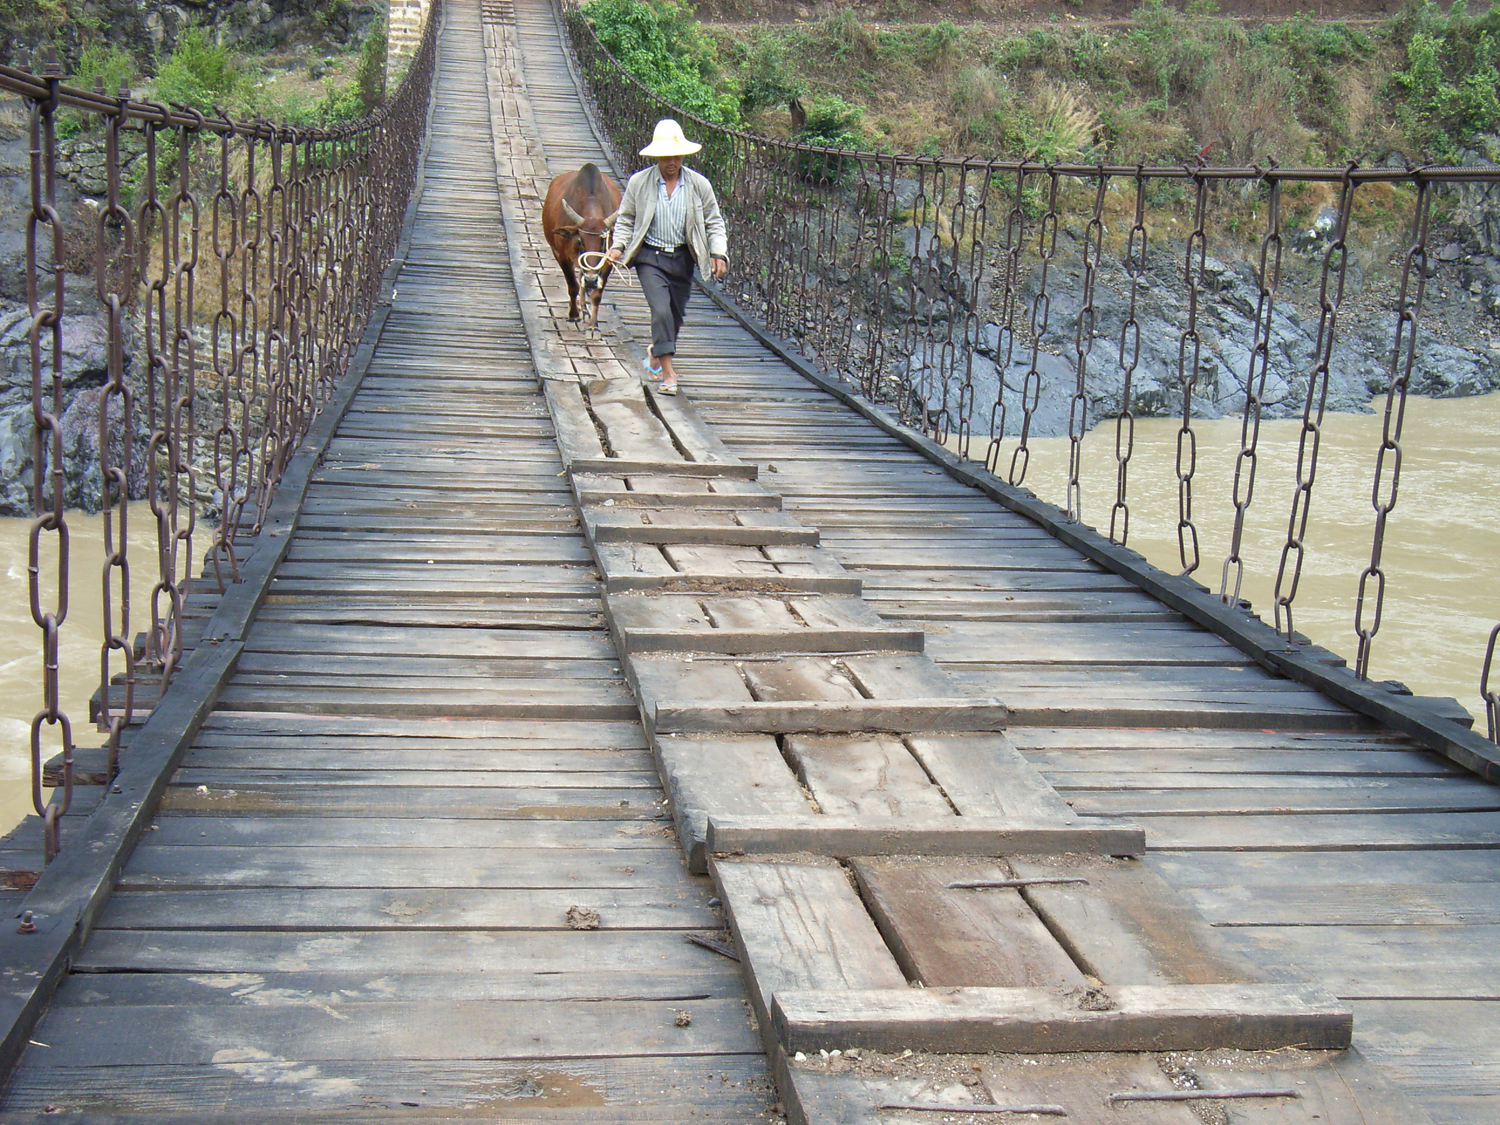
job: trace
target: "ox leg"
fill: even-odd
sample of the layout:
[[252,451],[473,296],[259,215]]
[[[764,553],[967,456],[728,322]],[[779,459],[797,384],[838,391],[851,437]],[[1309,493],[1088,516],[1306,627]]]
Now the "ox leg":
[[576,278],[572,261],[562,260],[560,264],[564,273],[569,295],[569,309],[568,320],[577,322],[580,318],[579,299],[579,285]]

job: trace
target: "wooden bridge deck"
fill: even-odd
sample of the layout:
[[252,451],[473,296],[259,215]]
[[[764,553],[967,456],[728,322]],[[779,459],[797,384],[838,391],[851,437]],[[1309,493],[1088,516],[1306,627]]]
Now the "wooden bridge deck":
[[[0,1121],[53,1112],[173,1119],[362,1119],[731,1122],[775,1119],[773,1091],[738,964],[686,938],[722,932],[726,922],[708,878],[688,873],[656,767],[671,730],[648,708],[640,655],[629,667],[615,643],[630,635],[586,535],[547,393],[539,389],[499,211],[534,204],[536,188],[496,165],[486,138],[511,115],[510,150],[553,172],[605,157],[580,107],[546,0],[484,3],[448,0],[433,137],[412,245],[374,361],[313,482],[291,548],[236,671],[0,1100]],[[1268,980],[1314,981],[1349,1002],[1362,1055],[1435,1122],[1500,1122],[1500,995],[1492,951],[1500,922],[1500,791],[1308,689],[1260,670],[1249,658],[934,466],[815,388],[699,295],[678,363],[687,395],[730,463],[744,463],[837,567],[783,573],[856,578],[885,628],[917,632],[956,696],[1005,701],[1010,739],[1084,825],[1123,816],[1146,828],[1147,864]],[[819,774],[814,755],[783,744],[823,807],[893,799],[895,782]],[[605,344],[565,351],[633,365],[645,324],[637,292],[616,285]],[[1272,1107],[1235,1105],[1221,1121],[1303,1121]],[[543,330],[574,342],[549,279]],[[1179,1121],[1136,1106],[1102,1120]]]

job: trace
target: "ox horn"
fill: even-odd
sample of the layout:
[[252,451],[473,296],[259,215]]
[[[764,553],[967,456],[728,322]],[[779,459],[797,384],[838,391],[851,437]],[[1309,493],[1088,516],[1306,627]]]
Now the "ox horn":
[[616,211],[608,215],[604,220],[604,226],[608,228],[613,226],[620,212],[618,207]]
[[562,209],[571,226],[581,226],[584,220],[569,204],[565,198],[560,200]]

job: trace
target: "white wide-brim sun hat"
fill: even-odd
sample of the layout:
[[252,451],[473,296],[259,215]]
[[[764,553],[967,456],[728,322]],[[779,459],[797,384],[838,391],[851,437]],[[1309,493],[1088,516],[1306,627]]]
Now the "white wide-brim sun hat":
[[691,155],[701,150],[701,144],[690,141],[686,138],[678,122],[672,119],[660,119],[656,125],[652,142],[640,151],[640,155],[653,158]]

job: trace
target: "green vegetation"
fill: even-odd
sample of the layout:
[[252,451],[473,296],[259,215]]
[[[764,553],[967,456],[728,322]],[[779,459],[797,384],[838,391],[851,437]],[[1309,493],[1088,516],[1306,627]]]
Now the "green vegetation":
[[692,17],[691,11],[672,0],[593,0],[583,9],[600,40],[631,74],[667,100],[697,116],[731,126],[740,121],[740,100],[737,86],[715,87],[719,77],[715,46]]
[[[83,50],[77,71],[70,79],[71,84],[93,90],[101,82],[105,91],[111,95],[118,94],[122,87],[128,89],[136,76],[136,62],[129,53],[112,46],[91,45]],[[89,125],[89,115],[70,109],[63,109],[58,115],[58,133],[64,137],[75,136]]]
[[1454,0],[1447,14],[1430,1],[1426,0],[1397,23],[1405,35],[1405,66],[1391,74],[1386,90],[1396,105],[1397,118],[1406,133],[1439,159],[1450,159],[1479,132],[1500,129],[1500,7],[1500,0],[1494,0],[1485,15],[1472,19],[1463,0]]
[[362,107],[367,111],[384,103],[386,93],[385,74],[387,51],[387,29],[382,23],[371,32],[362,46],[354,80]]
[[841,7],[799,24],[711,28],[723,66],[717,89],[738,94],[747,125],[775,134],[804,136],[785,107],[795,97],[808,107],[834,96],[850,111],[842,117],[858,143],[879,149],[960,155],[974,153],[1044,160],[1191,161],[1201,156],[1212,163],[1332,163],[1389,158],[1449,160],[1500,121],[1500,0],[1474,15],[1458,0],[1445,12],[1430,0],[1416,0],[1396,18],[1367,30],[1304,16],[1258,24],[1221,16],[1212,0],[1192,0],[1184,9],[1146,0],[1124,26],[1050,21],[1020,33],[983,23],[865,24],[853,8]]
[[176,50],[160,65],[155,84],[155,97],[170,104],[182,104],[210,113],[218,106],[227,108],[241,85],[241,75],[232,55],[226,47],[212,43],[205,28],[193,27],[181,34]]

